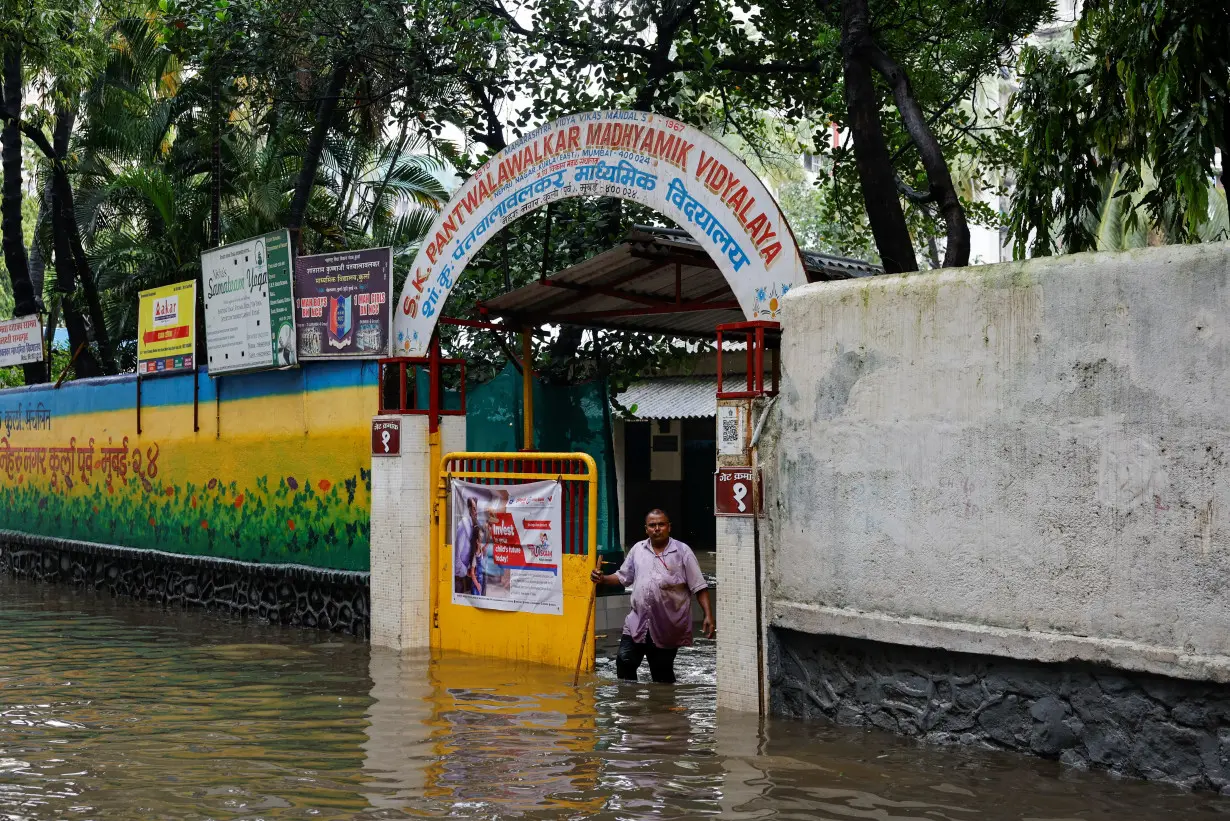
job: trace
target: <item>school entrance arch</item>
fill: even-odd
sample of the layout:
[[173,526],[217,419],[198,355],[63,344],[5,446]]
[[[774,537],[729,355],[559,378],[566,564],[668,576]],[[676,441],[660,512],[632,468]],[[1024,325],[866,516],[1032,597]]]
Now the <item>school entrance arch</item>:
[[[550,203],[572,197],[613,197],[637,202],[674,221],[700,248],[671,250],[668,263],[674,268],[673,300],[622,290],[623,281],[585,284],[581,291],[635,303],[639,312],[657,316],[726,314],[718,323],[742,319],[762,330],[781,321],[781,297],[809,280],[805,260],[775,199],[753,172],[721,143],[696,128],[667,117],[640,111],[599,111],[574,114],[540,127],[489,160],[456,193],[435,220],[414,261],[394,311],[393,362],[426,362],[436,374],[440,361],[436,330],[448,298],[471,260],[505,225]],[[445,507],[430,497],[439,484],[441,457],[451,451],[464,451],[465,419],[442,420],[434,397],[427,417],[404,417],[399,461],[373,460],[373,515],[372,538],[373,642],[401,648],[426,647],[439,630],[438,611],[425,579],[437,590],[444,557],[428,559],[442,527]],[[750,518],[722,520],[717,529],[718,704],[752,712],[763,708],[762,624],[758,586],[747,582],[760,576],[755,522]],[[718,401],[737,403],[737,452],[721,450],[720,464],[751,465],[751,424],[764,407],[763,369],[754,391],[749,369],[748,391],[723,394],[719,378]],[[553,321],[539,312],[516,317],[506,314],[498,330],[523,330],[524,440],[532,450],[532,364],[527,327]],[[683,272],[701,257],[725,279],[690,292],[692,279]],[[605,328],[604,320],[629,314],[626,308],[559,318],[563,323]],[[667,263],[638,264],[629,281]],[[487,323],[445,318],[451,322],[498,328]],[[653,332],[670,334],[683,329],[658,325]],[[437,397],[435,376],[428,395]]]
[[776,201],[754,173],[724,145],[698,129],[668,117],[641,111],[595,111],[569,115],[539,128],[491,158],[456,193],[435,220],[411,268],[394,313],[393,348],[397,356],[424,357],[445,302],[470,261],[493,236],[516,219],[560,199],[587,196],[612,197],[629,200],[651,208],[674,221],[706,250],[729,284],[747,320],[779,320],[781,296],[807,281],[801,256],[792,233]]

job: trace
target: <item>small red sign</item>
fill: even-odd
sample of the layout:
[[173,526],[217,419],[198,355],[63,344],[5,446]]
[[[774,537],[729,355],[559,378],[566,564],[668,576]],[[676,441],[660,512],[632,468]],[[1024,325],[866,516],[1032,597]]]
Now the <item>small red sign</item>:
[[372,456],[394,456],[400,454],[400,420],[372,420]]
[[[752,490],[752,468],[747,466],[719,467],[715,473],[715,516],[752,516],[753,495]],[[763,477],[761,476],[758,484],[756,497],[758,501],[759,512],[763,514]]]

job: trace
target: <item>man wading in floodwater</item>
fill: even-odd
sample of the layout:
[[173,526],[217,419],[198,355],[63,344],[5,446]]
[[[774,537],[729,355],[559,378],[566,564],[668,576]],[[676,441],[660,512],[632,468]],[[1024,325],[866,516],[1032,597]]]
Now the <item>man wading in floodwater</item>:
[[660,683],[675,683],[673,666],[678,647],[692,645],[691,595],[695,594],[704,616],[703,631],[707,639],[713,635],[714,627],[707,586],[693,552],[686,544],[670,538],[671,524],[664,511],[654,509],[646,516],[645,527],[648,538],[632,547],[619,571],[612,575],[604,575],[595,567],[590,578],[597,584],[619,584],[632,587],[631,610],[625,621],[616,661],[619,679],[636,680],[641,660],[648,658],[652,681]]

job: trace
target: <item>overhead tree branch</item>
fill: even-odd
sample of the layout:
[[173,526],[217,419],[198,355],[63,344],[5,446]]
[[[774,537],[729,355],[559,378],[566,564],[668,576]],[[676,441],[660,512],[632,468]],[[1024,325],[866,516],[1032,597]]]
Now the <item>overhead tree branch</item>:
[[917,261],[897,191],[896,176],[892,167],[882,125],[878,100],[869,62],[870,25],[867,0],[842,0],[841,41],[848,124],[852,135],[855,159],[869,222],[885,271],[895,273],[918,270]]
[[867,36],[863,46],[871,65],[888,82],[907,131],[918,150],[930,184],[930,193],[945,220],[947,239],[943,267],[961,267],[968,264],[970,252],[970,233],[964,210],[957,194],[942,150],[927,122],[910,86],[908,77],[903,68]]

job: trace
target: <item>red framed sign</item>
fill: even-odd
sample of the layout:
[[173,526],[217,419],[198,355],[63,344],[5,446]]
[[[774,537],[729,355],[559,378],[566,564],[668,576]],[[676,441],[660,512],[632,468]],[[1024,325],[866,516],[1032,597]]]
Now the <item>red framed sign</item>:
[[374,419],[372,423],[372,456],[395,456],[400,454],[400,420]]
[[[751,466],[736,466],[732,467],[719,467],[715,472],[715,516],[738,516],[749,517],[753,515],[752,470]],[[763,474],[758,477],[756,498],[758,502],[758,513],[763,514]]]

